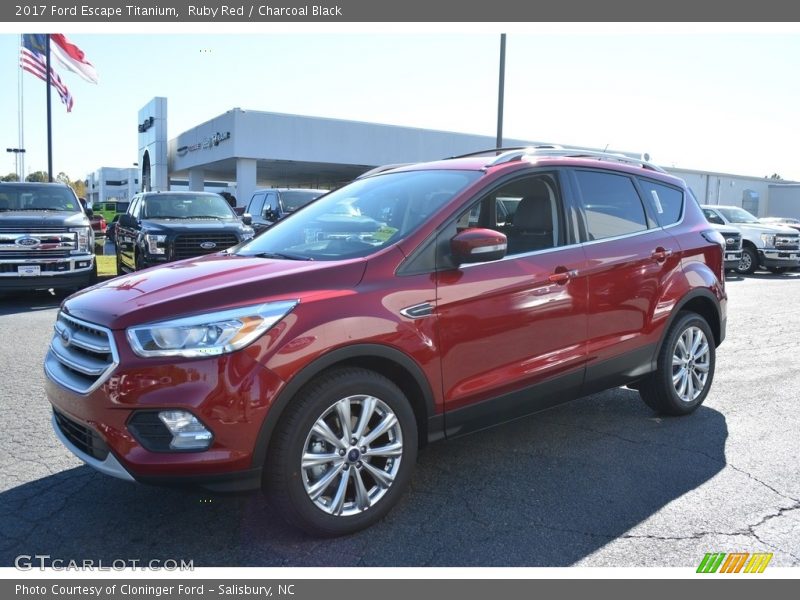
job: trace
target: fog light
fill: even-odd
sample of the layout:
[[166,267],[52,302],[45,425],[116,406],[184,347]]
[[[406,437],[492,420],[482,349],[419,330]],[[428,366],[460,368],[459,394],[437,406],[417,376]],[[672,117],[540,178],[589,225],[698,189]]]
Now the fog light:
[[209,448],[214,435],[193,415],[189,412],[177,410],[159,411],[159,418],[169,430],[172,436],[169,448],[177,450],[199,450]]

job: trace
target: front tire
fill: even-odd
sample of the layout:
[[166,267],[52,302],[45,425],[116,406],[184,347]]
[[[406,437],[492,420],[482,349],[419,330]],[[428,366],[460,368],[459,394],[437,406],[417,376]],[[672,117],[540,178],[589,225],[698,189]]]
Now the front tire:
[[658,413],[677,416],[691,413],[704,401],[712,384],[715,368],[715,347],[713,334],[706,320],[696,313],[685,312],[680,314],[669,330],[659,354],[657,362],[657,370],[645,379],[639,387],[639,393],[644,402]]
[[758,257],[756,251],[748,247],[742,248],[742,255],[737,269],[737,273],[750,275],[754,273],[758,266]]
[[315,378],[299,392],[278,425],[268,452],[265,488],[272,504],[290,523],[314,535],[328,537],[350,534],[370,526],[382,519],[399,499],[410,481],[417,455],[418,437],[415,415],[406,397],[394,383],[376,372],[359,368],[343,368],[329,371]]

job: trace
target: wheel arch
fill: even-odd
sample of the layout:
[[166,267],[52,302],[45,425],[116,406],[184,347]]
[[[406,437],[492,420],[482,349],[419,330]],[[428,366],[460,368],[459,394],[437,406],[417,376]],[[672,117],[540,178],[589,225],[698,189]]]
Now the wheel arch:
[[261,426],[253,453],[253,467],[263,467],[272,435],[291,401],[304,386],[325,371],[341,367],[357,367],[372,370],[382,375],[399,387],[409,401],[417,423],[419,444],[424,445],[430,437],[436,438],[444,436],[429,423],[438,423],[440,419],[435,419],[435,401],[431,388],[420,366],[411,358],[395,348],[378,344],[358,344],[341,348],[328,353],[309,364],[288,381],[275,400]]
[[659,341],[653,361],[653,366],[655,370],[655,362],[670,329],[681,312],[693,312],[703,317],[708,324],[714,336],[715,346],[719,346],[725,338],[725,327],[718,298],[709,290],[704,288],[694,290],[685,295],[674,307],[670,316],[665,325]]

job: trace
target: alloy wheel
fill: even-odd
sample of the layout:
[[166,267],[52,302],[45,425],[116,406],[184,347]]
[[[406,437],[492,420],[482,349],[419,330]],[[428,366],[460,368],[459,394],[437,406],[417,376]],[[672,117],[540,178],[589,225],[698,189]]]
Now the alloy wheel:
[[689,403],[694,401],[703,391],[707,383],[710,367],[710,349],[708,340],[700,328],[693,326],[686,329],[679,337],[673,351],[672,362],[672,380],[675,391],[681,401]]
[[316,507],[328,514],[336,516],[348,516],[360,514],[376,504],[388,492],[398,473],[403,455],[403,438],[399,420],[390,407],[379,399],[370,395],[351,395],[337,401],[322,413],[312,427],[306,438],[301,459],[301,474],[305,492]]

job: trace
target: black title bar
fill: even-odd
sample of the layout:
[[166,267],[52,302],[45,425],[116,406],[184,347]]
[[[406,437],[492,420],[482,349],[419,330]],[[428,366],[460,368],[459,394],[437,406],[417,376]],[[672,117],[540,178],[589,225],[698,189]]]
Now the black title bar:
[[245,2],[233,0],[224,3],[175,0],[160,0],[156,2],[139,2],[128,0],[60,0],[53,2],[11,0],[9,4],[0,4],[0,20],[7,23],[66,22],[172,22],[176,23],[207,22],[315,22],[345,23],[350,22],[510,22],[637,22],[641,21],[666,22],[775,22],[800,21],[800,3],[783,0],[765,0],[750,3],[686,0],[657,1],[627,0],[571,0],[567,2],[504,0],[488,2],[466,2],[462,0],[403,0],[399,2],[381,2],[377,0],[319,0],[315,3],[285,0]]

